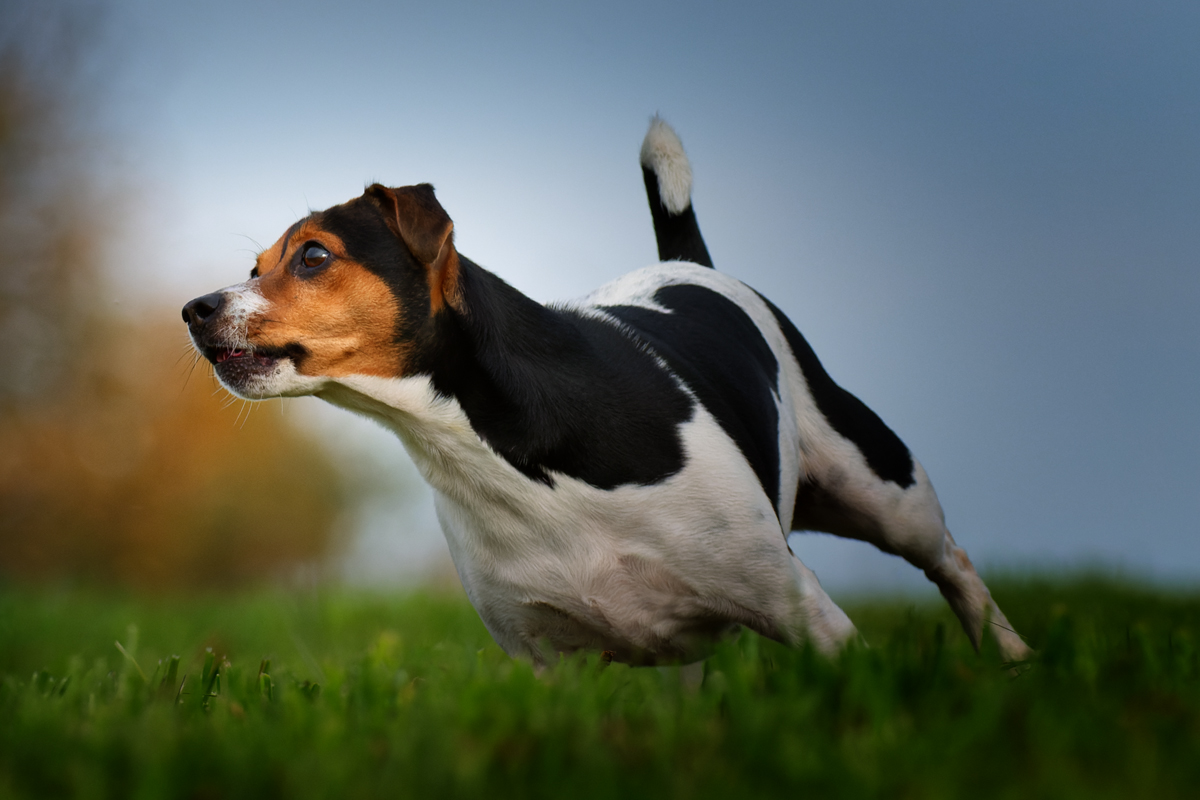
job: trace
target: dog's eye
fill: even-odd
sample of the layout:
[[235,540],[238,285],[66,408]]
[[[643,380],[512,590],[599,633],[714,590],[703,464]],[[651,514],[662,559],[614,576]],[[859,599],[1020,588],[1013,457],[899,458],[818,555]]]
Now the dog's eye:
[[310,245],[304,251],[302,259],[304,266],[310,269],[315,269],[321,267],[326,263],[330,256],[329,252],[320,246],[314,245]]

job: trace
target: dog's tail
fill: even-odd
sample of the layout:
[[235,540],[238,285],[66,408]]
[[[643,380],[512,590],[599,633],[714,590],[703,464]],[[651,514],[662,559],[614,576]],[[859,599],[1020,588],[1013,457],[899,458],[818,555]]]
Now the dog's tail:
[[640,158],[655,231],[660,261],[681,260],[712,267],[712,262],[700,231],[691,202],[692,172],[679,137],[666,122],[656,115],[652,120],[642,145]]

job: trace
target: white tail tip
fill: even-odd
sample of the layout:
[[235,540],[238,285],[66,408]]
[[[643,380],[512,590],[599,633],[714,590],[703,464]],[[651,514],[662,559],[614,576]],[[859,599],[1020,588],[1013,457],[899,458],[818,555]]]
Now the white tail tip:
[[684,211],[690,204],[692,177],[691,168],[680,139],[671,126],[656,114],[652,119],[641,149],[640,159],[642,166],[652,171],[657,177],[660,198],[663,205],[670,214],[676,215]]

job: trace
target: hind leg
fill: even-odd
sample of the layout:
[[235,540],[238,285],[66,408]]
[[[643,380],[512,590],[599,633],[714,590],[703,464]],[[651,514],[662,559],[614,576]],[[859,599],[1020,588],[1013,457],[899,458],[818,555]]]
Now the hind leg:
[[797,530],[816,530],[869,542],[885,552],[900,556],[925,572],[926,576],[935,583],[959,619],[972,644],[978,649],[985,626],[994,636],[1004,658],[1013,662],[1029,657],[1030,649],[1013,629],[974,568],[964,549],[958,547],[945,525],[943,511],[923,468],[914,461],[914,484],[904,489],[891,482],[880,480],[863,465],[829,470],[800,484],[792,527]]

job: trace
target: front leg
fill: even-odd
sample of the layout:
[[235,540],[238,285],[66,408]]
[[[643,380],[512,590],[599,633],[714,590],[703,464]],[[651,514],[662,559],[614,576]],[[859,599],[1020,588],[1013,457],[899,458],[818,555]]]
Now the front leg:
[[834,655],[853,639],[858,638],[858,632],[848,616],[828,595],[821,586],[816,575],[791,552],[791,564],[795,577],[796,594],[787,630],[789,643],[798,644],[806,640],[811,642],[821,652],[830,656]]

